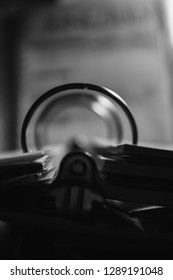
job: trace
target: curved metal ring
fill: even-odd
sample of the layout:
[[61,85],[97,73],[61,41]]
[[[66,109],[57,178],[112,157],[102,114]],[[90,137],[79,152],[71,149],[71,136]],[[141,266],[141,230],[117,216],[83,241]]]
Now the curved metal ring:
[[78,89],[95,91],[110,99],[119,105],[126,115],[129,121],[132,133],[132,142],[133,144],[137,144],[138,140],[138,135],[137,126],[134,118],[130,110],[130,109],[124,100],[116,93],[104,87],[97,86],[97,85],[81,83],[71,83],[55,87],[55,88],[51,89],[39,97],[33,104],[30,108],[25,117],[22,125],[21,134],[21,143],[23,151],[24,152],[29,152],[29,150],[27,146],[27,129],[30,122],[34,114],[38,108],[44,101],[53,96],[61,93],[68,90],[73,90]]
[[115,106],[112,102],[102,95],[102,97],[98,92],[86,90],[78,90],[74,90],[66,91],[65,95],[59,96],[55,99],[53,98],[43,109],[38,117],[36,121],[34,133],[35,143],[37,148],[39,149],[43,147],[43,142],[50,142],[49,136],[45,131],[47,132],[51,123],[53,122],[55,117],[62,112],[71,108],[79,108],[86,109],[90,111],[95,113],[106,125],[108,138],[113,142],[117,140],[117,144],[121,142],[123,138],[123,133],[122,124],[118,114]]

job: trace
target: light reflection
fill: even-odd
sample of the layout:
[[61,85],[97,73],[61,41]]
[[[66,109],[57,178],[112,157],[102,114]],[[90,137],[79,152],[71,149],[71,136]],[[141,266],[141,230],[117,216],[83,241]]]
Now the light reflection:
[[165,5],[166,18],[167,22],[168,30],[170,38],[171,44],[173,47],[173,1],[171,0],[164,0],[163,2]]

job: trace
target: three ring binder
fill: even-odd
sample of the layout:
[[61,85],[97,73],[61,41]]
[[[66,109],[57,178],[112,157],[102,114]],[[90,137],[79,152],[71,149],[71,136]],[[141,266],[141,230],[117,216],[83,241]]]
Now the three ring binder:
[[[19,157],[0,161],[0,175],[5,167],[9,174],[7,182],[0,187],[0,219],[13,223],[36,228],[39,233],[41,228],[49,231],[49,238],[53,237],[53,251],[60,247],[61,242],[71,247],[76,242],[75,235],[77,234],[80,244],[79,249],[86,251],[84,240],[94,240],[95,244],[93,248],[98,252],[102,249],[103,259],[106,255],[115,257],[115,252],[122,256],[122,251],[126,259],[130,254],[128,250],[132,250],[131,241],[141,245],[141,251],[137,248],[131,252],[131,256],[138,254],[152,254],[149,244],[153,240],[154,253],[158,253],[157,242],[169,242],[171,251],[173,230],[171,223],[173,216],[173,175],[172,171],[173,161],[173,151],[137,146],[138,134],[136,122],[127,104],[115,93],[105,88],[88,84],[67,84],[53,89],[42,95],[32,106],[26,115],[22,128],[21,139],[24,155]],[[49,98],[58,96],[56,102],[58,102],[60,95],[62,100],[63,96],[80,97],[83,93],[96,96],[88,104],[92,110],[91,102],[99,102],[98,96],[102,95],[114,104],[115,108],[119,106],[125,114],[130,124],[132,135],[132,144],[116,144],[116,139],[107,139],[103,141],[95,140],[91,141],[85,137],[77,136],[66,144],[53,147],[47,146],[43,147],[41,152],[30,152],[27,140],[27,130],[39,105]],[[35,129],[37,130],[44,114],[40,113]],[[167,249],[161,245],[161,252],[167,257]],[[9,180],[13,167],[17,175]],[[36,140],[36,149],[40,148]],[[48,103],[50,110],[53,103]],[[33,243],[37,242],[32,235]],[[68,232],[72,233],[69,238]],[[39,133],[35,133],[37,138]],[[25,176],[21,180],[21,175]]]

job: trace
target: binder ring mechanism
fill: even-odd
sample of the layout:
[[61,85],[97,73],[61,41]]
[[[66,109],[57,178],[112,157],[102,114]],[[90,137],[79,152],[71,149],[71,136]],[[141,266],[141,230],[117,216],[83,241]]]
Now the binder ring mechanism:
[[78,105],[82,108],[88,109],[92,111],[104,121],[106,125],[108,132],[108,138],[116,145],[122,141],[123,135],[122,124],[120,119],[117,113],[117,105],[125,114],[129,122],[131,130],[132,136],[132,144],[136,145],[138,141],[138,135],[137,126],[134,118],[128,105],[118,94],[111,90],[107,88],[92,84],[84,83],[70,83],[55,87],[49,90],[39,97],[33,104],[30,108],[25,117],[22,125],[21,134],[21,143],[22,149],[24,153],[29,152],[27,137],[28,128],[32,119],[34,115],[39,108],[40,111],[40,106],[46,104],[46,101],[51,100],[43,108],[36,121],[34,130],[35,144],[37,149],[43,148],[41,143],[43,139],[47,137],[45,132],[47,131],[46,127],[40,131],[40,123],[45,124],[49,124],[54,113],[58,114],[60,112],[72,106]]

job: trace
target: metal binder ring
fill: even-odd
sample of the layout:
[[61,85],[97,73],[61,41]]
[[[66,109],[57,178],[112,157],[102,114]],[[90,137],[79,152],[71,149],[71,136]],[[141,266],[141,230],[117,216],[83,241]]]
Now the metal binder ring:
[[[69,91],[74,91],[72,97],[74,97],[74,104],[79,99],[80,99],[81,95],[77,94],[77,91],[82,90],[85,94],[85,105],[91,107],[91,104],[93,104],[93,101],[98,101],[96,97],[96,99],[92,96],[92,92],[96,92],[98,94],[106,98],[109,102],[112,101],[118,104],[125,114],[130,124],[132,135],[132,143],[137,145],[138,139],[138,133],[136,123],[134,118],[128,106],[124,100],[116,93],[106,88],[91,84],[77,83],[72,83],[58,86],[48,91],[39,97],[33,104],[30,108],[25,117],[22,125],[21,134],[21,144],[24,153],[29,151],[27,144],[27,130],[30,122],[34,114],[40,105],[49,98],[57,95],[58,99],[54,101],[47,106],[39,117],[38,121],[43,118],[52,106],[58,104],[64,100],[65,97],[68,102],[68,99],[71,98],[68,94],[64,95]],[[115,106],[113,111],[109,105],[108,111],[109,109],[109,114],[112,114],[112,117],[116,119],[116,124],[119,130],[119,141],[122,136],[121,125],[118,118],[116,118],[116,109]],[[92,91],[91,92],[88,96],[88,91]],[[78,101],[81,102],[82,98]],[[110,131],[111,134],[111,128]],[[38,137],[35,138],[38,139]]]

